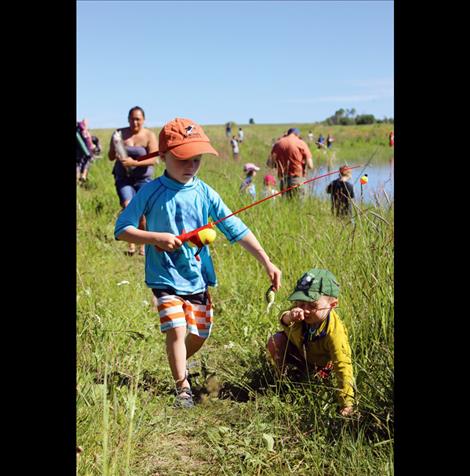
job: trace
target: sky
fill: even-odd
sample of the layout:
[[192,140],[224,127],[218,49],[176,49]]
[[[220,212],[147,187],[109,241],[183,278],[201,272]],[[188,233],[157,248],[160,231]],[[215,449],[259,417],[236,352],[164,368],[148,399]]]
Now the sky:
[[393,1],[89,1],[77,0],[77,120],[87,118],[91,129],[127,126],[127,115],[130,107],[139,106],[145,110],[147,127],[159,127],[175,117],[187,117],[203,125],[233,122],[246,125],[251,117],[258,124],[311,123],[324,120],[340,109],[355,109],[357,114],[371,114],[380,119],[394,116],[394,22]]

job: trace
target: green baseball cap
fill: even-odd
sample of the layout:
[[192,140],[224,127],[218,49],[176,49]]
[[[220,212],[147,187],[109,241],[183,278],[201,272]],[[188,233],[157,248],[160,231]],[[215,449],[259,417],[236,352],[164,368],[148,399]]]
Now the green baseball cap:
[[335,277],[330,271],[322,269],[313,268],[302,275],[302,277],[298,280],[293,293],[287,299],[291,301],[302,301],[313,302],[319,299],[323,295],[329,296],[337,298],[339,295],[340,286]]

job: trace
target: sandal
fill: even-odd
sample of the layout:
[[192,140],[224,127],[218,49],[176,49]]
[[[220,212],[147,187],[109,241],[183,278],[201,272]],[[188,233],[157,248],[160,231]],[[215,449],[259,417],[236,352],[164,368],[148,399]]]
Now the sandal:
[[127,251],[125,251],[125,254],[128,256],[133,256],[135,254],[136,250],[135,244],[130,244]]
[[194,406],[193,395],[191,389],[188,387],[182,387],[176,390],[176,398],[174,404],[175,408],[191,408]]

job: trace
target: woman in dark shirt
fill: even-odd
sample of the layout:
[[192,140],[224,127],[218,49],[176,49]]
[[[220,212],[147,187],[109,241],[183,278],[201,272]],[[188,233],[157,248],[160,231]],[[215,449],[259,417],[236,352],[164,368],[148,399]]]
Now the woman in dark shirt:
[[[108,156],[110,160],[115,162],[112,173],[114,174],[116,191],[119,197],[121,207],[124,209],[141,187],[153,179],[154,165],[158,163],[158,159],[154,157],[140,161],[136,159],[158,150],[158,141],[155,133],[144,127],[145,114],[142,108],[136,106],[131,109],[128,115],[129,127],[118,129],[122,136],[123,144],[128,156],[127,158],[121,158],[116,152],[113,140],[111,139]],[[127,254],[132,255],[136,252],[135,244],[130,242]],[[142,216],[139,225],[139,229],[145,229],[145,217]],[[139,255],[144,255],[144,246],[140,246]]]

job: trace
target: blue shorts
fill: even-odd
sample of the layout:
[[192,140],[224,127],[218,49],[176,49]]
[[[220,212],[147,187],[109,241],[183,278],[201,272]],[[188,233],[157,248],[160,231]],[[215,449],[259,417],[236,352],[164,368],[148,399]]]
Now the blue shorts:
[[134,197],[141,187],[142,188],[146,184],[152,181],[152,177],[141,178],[137,179],[129,177],[130,178],[124,178],[120,177],[115,179],[115,185],[118,196],[122,207],[124,202],[129,201]]

